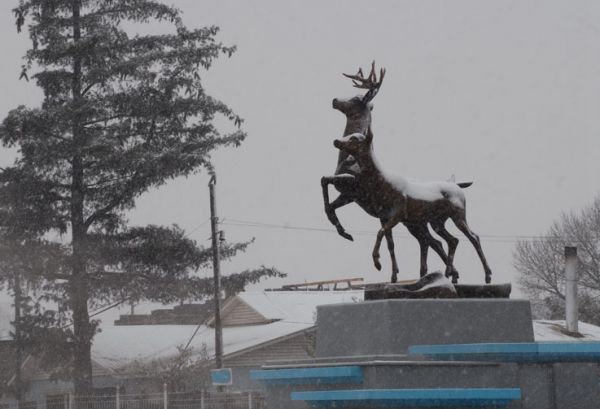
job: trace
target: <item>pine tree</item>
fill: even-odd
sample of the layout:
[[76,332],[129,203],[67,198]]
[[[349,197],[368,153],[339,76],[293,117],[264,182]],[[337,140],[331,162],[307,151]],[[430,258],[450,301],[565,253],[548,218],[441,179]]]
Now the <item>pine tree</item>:
[[[235,50],[216,41],[217,27],[189,29],[183,24],[180,10],[153,0],[21,0],[14,10],[18,32],[27,24],[32,46],[26,53],[20,78],[35,81],[45,94],[39,108],[19,107],[9,112],[0,129],[0,139],[4,146],[18,148],[19,154],[13,165],[0,171],[0,220],[6,252],[15,246],[37,246],[43,268],[25,267],[30,279],[42,288],[47,297],[59,304],[58,311],[67,311],[72,321],[73,377],[76,395],[91,393],[91,344],[96,328],[89,311],[94,305],[126,299],[170,300],[200,297],[208,292],[211,281],[193,277],[190,273],[208,264],[209,254],[177,227],[129,227],[123,214],[134,207],[136,198],[174,178],[211,168],[210,152],[218,147],[239,145],[246,135],[240,129],[242,120],[225,104],[206,94],[200,77],[221,54],[230,56]],[[231,278],[230,288],[237,289],[266,275],[280,275],[276,269],[259,268]],[[132,35],[124,26],[157,21],[167,27],[164,34]],[[221,134],[212,122],[216,115],[223,115],[237,127],[231,134]],[[224,246],[223,256],[227,258],[244,249],[249,243]]]

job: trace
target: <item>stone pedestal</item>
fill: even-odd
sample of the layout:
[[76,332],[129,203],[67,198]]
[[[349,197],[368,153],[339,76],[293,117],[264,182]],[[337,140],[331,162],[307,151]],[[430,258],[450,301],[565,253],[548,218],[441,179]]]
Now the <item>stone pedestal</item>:
[[399,299],[371,301],[353,304],[326,305],[318,307],[317,324],[317,343],[316,356],[321,357],[328,357],[376,355],[401,355],[406,353],[409,346],[414,345],[487,343],[534,342],[534,336],[529,302],[524,300],[496,299],[444,299],[422,300]]
[[267,389],[267,406],[275,408],[308,409],[320,406],[342,409],[396,407],[421,407],[434,408],[457,407],[489,407],[511,409],[596,409],[600,407],[600,393],[597,370],[600,359],[600,344],[575,342],[544,344],[535,342],[529,302],[524,300],[496,299],[390,299],[347,304],[330,305],[318,307],[316,358],[301,361],[273,362],[254,372],[255,379],[263,381]]

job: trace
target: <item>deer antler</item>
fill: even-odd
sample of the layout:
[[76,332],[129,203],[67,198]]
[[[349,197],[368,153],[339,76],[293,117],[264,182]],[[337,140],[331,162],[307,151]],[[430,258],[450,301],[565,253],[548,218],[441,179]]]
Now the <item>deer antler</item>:
[[371,70],[369,76],[365,78],[361,67],[359,69],[356,75],[352,75],[343,73],[344,76],[351,79],[353,83],[354,87],[369,90],[363,98],[363,102],[369,102],[377,93],[381,85],[385,75],[386,71],[383,67],[380,70],[379,80],[377,80],[377,75],[375,69],[375,61],[372,62]]

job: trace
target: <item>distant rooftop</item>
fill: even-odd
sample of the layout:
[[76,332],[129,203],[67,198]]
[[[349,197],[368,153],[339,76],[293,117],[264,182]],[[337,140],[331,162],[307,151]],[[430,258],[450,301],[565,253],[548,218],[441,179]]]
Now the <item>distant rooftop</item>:
[[136,306],[130,306],[131,310],[129,314],[121,314],[118,319],[114,321],[114,325],[191,325],[203,323],[212,316],[214,311],[213,304],[209,303],[184,304],[171,307],[161,306],[151,310],[148,314],[135,313]]

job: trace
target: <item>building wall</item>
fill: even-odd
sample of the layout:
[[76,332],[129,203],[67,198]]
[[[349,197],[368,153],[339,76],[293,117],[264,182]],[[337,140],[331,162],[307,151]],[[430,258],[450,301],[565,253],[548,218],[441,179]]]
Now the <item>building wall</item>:
[[272,320],[268,320],[263,316],[242,300],[236,297],[231,300],[229,305],[224,309],[222,319],[222,324],[224,327],[229,326],[254,325],[269,323]]
[[231,367],[253,367],[258,368],[268,362],[273,361],[304,359],[310,358],[311,352],[314,348],[311,335],[315,332],[313,328],[297,334],[282,341],[270,343],[242,354],[228,358],[226,357],[224,361],[226,366]]

